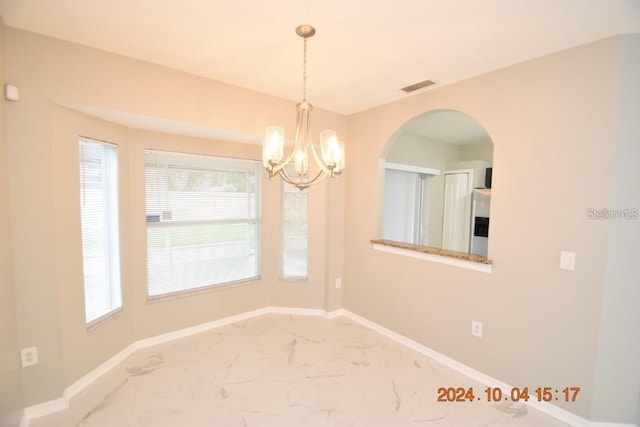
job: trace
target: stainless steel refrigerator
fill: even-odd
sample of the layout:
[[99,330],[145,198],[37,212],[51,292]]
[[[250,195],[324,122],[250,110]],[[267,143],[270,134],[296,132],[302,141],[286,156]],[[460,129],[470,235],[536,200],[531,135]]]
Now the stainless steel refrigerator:
[[472,198],[472,220],[471,229],[472,233],[471,240],[471,253],[486,256],[488,251],[488,244],[490,213],[491,189],[475,189]]

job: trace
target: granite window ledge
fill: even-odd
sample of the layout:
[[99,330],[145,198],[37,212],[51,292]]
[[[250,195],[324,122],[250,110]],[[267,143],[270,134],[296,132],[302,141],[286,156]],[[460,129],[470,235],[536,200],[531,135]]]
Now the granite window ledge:
[[421,259],[429,261],[487,273],[491,273],[493,261],[484,256],[479,255],[441,249],[433,247],[423,246],[381,239],[375,239],[371,241],[374,250]]

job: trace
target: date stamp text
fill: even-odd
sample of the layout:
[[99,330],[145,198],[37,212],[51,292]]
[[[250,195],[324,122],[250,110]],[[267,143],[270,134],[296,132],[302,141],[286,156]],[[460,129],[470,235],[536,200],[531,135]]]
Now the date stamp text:
[[473,387],[440,387],[437,391],[437,402],[470,402],[483,400],[489,402],[495,402],[508,401],[517,402],[522,401],[527,402],[531,399],[532,401],[545,402],[561,401],[568,402],[575,402],[581,389],[580,387],[566,387],[562,389],[550,387],[538,387],[534,389],[513,387],[508,390],[504,390],[499,387],[488,387],[481,391],[476,392]]

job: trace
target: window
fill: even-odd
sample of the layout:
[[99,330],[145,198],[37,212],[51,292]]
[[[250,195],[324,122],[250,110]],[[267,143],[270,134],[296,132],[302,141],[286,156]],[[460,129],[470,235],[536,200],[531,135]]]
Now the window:
[[80,137],[79,144],[80,176],[80,197],[85,313],[86,324],[93,323],[120,309],[122,305],[120,265],[118,183],[118,151],[115,145]]
[[147,238],[147,265],[148,297],[152,298],[224,284],[253,279],[259,276],[259,249],[260,162],[243,160],[151,150],[145,150],[145,187]]
[[281,277],[285,279],[307,279],[308,243],[308,191],[301,191],[294,186],[282,181],[282,212],[281,219],[282,240],[281,263]]

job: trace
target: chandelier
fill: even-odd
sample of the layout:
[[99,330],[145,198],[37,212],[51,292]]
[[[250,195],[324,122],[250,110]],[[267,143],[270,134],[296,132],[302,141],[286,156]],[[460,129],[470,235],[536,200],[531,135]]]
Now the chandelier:
[[[345,163],[344,146],[342,142],[338,141],[336,132],[332,130],[326,130],[320,133],[320,156],[314,146],[309,131],[309,116],[313,106],[306,99],[307,40],[315,34],[315,29],[308,25],[301,25],[296,28],[296,34],[304,39],[303,84],[303,100],[296,105],[296,130],[294,144],[290,153],[284,158],[284,128],[277,126],[267,126],[265,139],[263,143],[263,164],[272,179],[275,175],[280,175],[284,181],[296,187],[302,191],[311,185],[318,183],[329,177],[336,177],[342,173]],[[310,170],[310,156],[315,164],[314,171]]]

